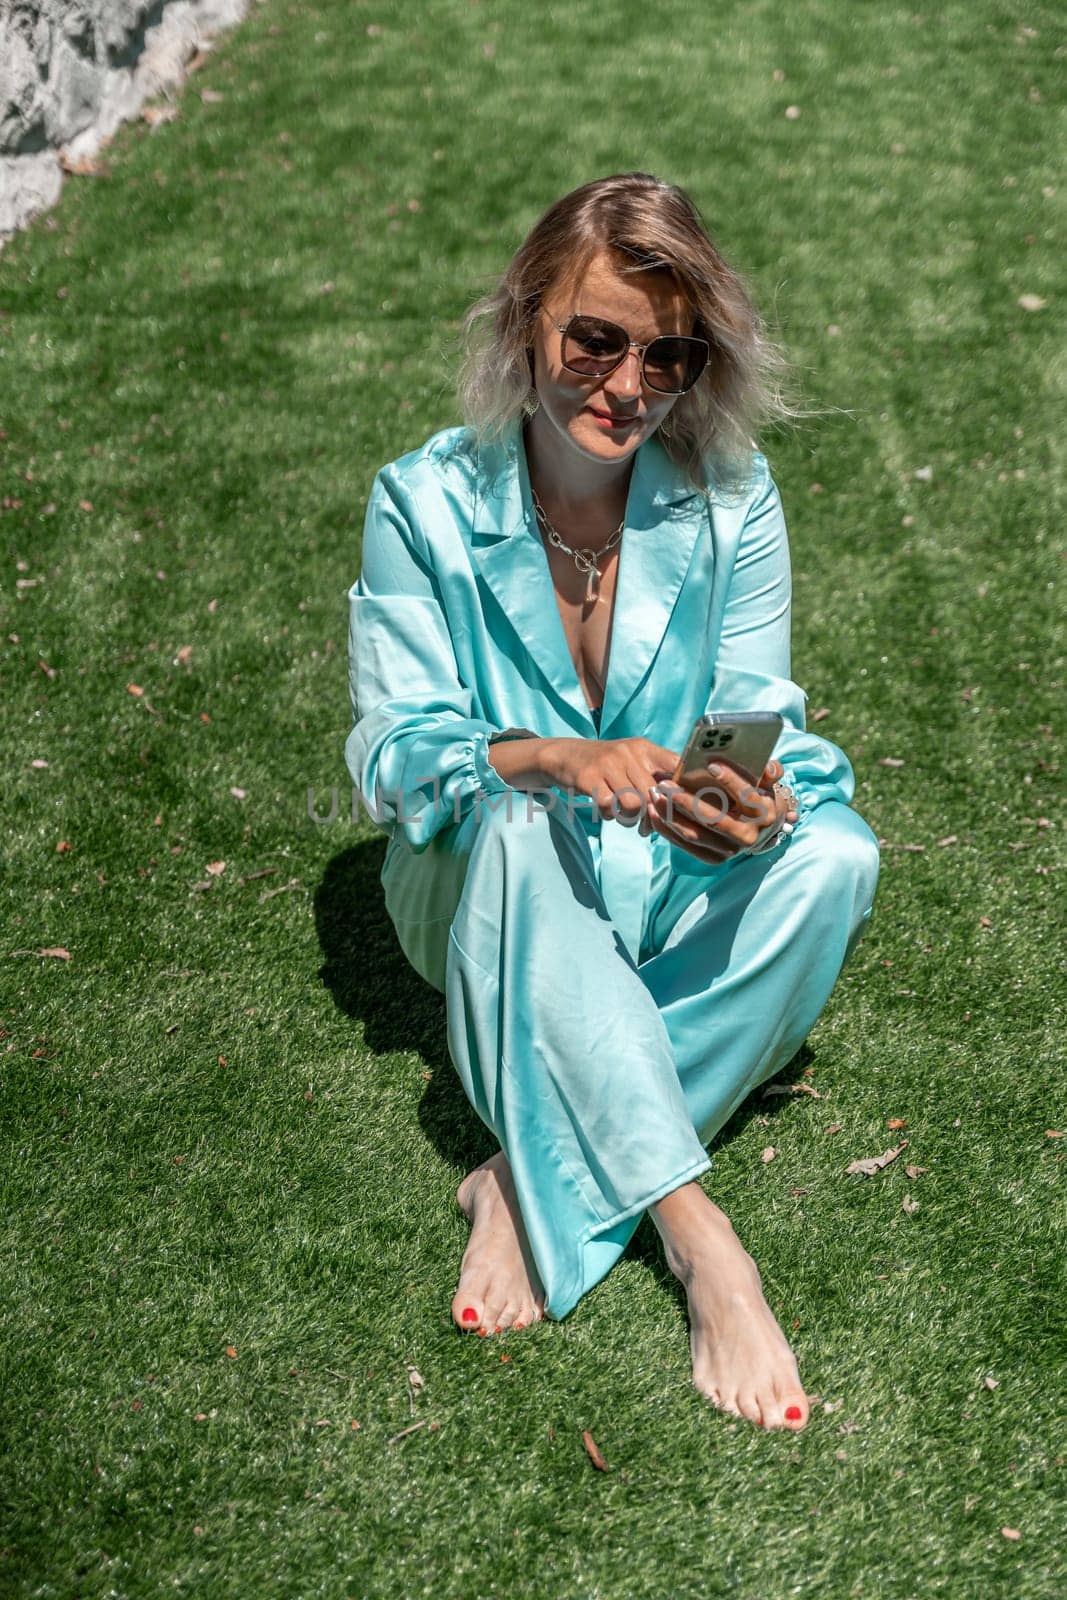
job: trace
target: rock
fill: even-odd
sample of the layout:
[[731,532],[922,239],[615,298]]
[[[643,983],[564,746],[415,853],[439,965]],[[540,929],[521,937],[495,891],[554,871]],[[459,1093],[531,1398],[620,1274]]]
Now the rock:
[[137,116],[144,100],[174,91],[183,80],[188,62],[199,51],[208,50],[214,33],[236,25],[248,11],[251,0],[0,0],[0,243],[42,210],[56,204],[62,185],[61,153],[69,164],[92,158],[123,122]]

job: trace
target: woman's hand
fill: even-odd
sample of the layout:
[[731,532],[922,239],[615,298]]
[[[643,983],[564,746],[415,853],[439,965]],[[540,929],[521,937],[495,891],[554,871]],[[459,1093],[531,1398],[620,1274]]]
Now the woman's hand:
[[631,737],[613,740],[599,740],[563,738],[546,741],[541,761],[555,786],[571,793],[589,796],[603,820],[615,819],[625,826],[638,825],[647,816],[652,788],[658,781],[668,779],[678,766],[679,755],[643,737]]
[[786,795],[775,795],[772,785],[782,777],[784,769],[778,760],[769,761],[756,786],[739,769],[722,759],[708,763],[708,782],[696,793],[671,782],[657,785],[666,798],[660,800],[654,790],[651,796],[646,820],[642,822],[642,833],[654,830],[701,861],[718,864],[730,859],[739,851],[756,843],[772,823],[797,822],[799,814],[791,805]]

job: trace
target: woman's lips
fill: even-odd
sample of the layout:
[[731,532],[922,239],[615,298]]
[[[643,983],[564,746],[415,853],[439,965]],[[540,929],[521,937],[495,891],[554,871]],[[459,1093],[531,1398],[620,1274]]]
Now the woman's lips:
[[590,413],[601,426],[611,431],[620,431],[640,421],[637,416],[618,416],[589,407]]

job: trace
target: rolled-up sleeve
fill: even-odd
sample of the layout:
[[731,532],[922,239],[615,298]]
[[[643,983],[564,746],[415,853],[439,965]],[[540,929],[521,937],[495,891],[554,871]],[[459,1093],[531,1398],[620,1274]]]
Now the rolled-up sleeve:
[[488,761],[488,740],[497,725],[472,715],[472,694],[461,682],[427,540],[411,489],[388,467],[376,476],[365,515],[361,575],[349,592],[348,667],[353,726],[345,744],[346,764],[371,819],[390,836],[399,826],[414,851],[421,852],[441,827],[463,819],[478,797],[509,789]]

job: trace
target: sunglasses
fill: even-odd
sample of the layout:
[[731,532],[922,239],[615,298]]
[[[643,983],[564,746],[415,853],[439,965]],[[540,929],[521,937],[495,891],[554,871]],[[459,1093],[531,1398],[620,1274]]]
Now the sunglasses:
[[561,334],[561,363],[566,370],[587,377],[604,377],[620,366],[632,347],[641,355],[641,378],[648,388],[660,393],[678,395],[688,392],[702,375],[710,356],[710,345],[706,340],[690,336],[662,335],[642,346],[630,340],[627,330],[614,323],[598,317],[576,314],[564,325],[549,319]]

